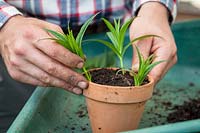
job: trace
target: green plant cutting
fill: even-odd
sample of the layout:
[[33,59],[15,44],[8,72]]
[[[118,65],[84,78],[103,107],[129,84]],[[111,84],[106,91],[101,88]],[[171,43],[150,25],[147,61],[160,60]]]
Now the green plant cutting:
[[[135,18],[133,18],[127,21],[123,24],[121,25],[120,19],[116,20],[115,18],[114,20],[114,24],[111,23],[111,22],[104,18],[102,18],[102,19],[106,25],[109,30],[106,34],[110,41],[107,41],[99,39],[90,39],[86,41],[94,41],[103,44],[111,49],[117,56],[120,62],[120,67],[123,74],[125,73],[124,65],[123,61],[124,57],[124,55],[129,47],[132,46],[133,43],[140,40],[151,37],[160,37],[156,35],[144,35],[136,38],[131,41],[125,45],[124,43],[125,39],[125,35],[129,26]],[[144,59],[138,48],[136,46],[136,51],[138,55],[139,59],[139,68],[137,73],[136,73],[132,70],[131,69],[131,73],[133,73],[134,81],[135,86],[140,86],[143,82],[147,75],[152,69],[154,67],[164,61],[160,61],[153,63],[154,55],[150,55],[147,59]]]
[[154,67],[162,62],[165,62],[163,61],[158,61],[153,63],[153,61],[155,58],[154,54],[150,55],[147,59],[144,59],[144,58],[140,52],[137,46],[136,47],[135,45],[138,56],[139,60],[139,67],[137,73],[132,70],[133,71],[129,71],[133,74],[134,80],[135,87],[136,86],[140,86],[143,82],[147,76],[148,74]]
[[[52,38],[48,38],[53,40],[55,41],[59,44],[63,46],[69,50],[73,53],[79,56],[83,59],[85,59],[85,56],[83,51],[82,44],[83,37],[89,25],[92,21],[94,18],[98,13],[94,15],[85,22],[82,26],[76,38],[74,37],[73,32],[70,28],[68,24],[68,30],[67,28],[68,33],[66,34],[54,31],[49,29],[45,29],[46,31],[50,33],[55,37]],[[87,80],[91,81],[91,76],[89,72],[88,71],[84,65],[82,69],[87,79]]]

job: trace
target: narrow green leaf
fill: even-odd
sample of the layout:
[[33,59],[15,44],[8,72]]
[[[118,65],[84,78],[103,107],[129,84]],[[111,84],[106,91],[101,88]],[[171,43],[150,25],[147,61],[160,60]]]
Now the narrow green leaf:
[[118,35],[115,28],[113,26],[109,21],[103,18],[102,19],[106,25],[107,27],[110,31],[111,32],[112,32],[115,37],[118,37]]
[[145,75],[149,75],[148,74],[154,67],[163,62],[166,62],[164,61],[158,61],[156,62],[155,62],[149,65],[146,69]]
[[45,29],[46,31],[52,34],[55,38],[48,38],[55,41],[59,44],[60,44],[71,51],[72,48],[70,48],[72,47],[68,45],[70,44],[66,35],[65,34],[54,31],[53,30]]
[[60,40],[64,40],[63,41],[67,38],[64,37],[65,35],[61,33],[51,30],[47,29],[45,29],[46,31],[50,33],[55,37]]
[[66,43],[62,40],[61,40],[54,38],[43,38],[45,39],[41,39],[38,41],[45,40],[52,40],[58,43],[59,44],[60,44],[65,47],[66,47]]
[[69,41],[68,46],[71,50],[70,51],[74,53],[75,53],[75,47],[74,49],[75,46],[72,40],[71,31],[69,30],[67,35],[68,43]]
[[[119,42],[121,45],[124,45],[124,40],[126,32],[129,26],[134,19],[134,18],[131,19],[125,22],[122,26],[120,30]],[[120,46],[122,47],[124,46]]]
[[157,61],[159,62],[154,62],[156,63],[146,65],[144,68],[145,69],[140,77],[139,81],[139,85],[141,85],[151,70],[157,65],[165,61]]
[[119,36],[120,24],[120,19],[118,19],[118,22],[115,18],[114,20],[114,27],[117,34],[117,36]]
[[[116,49],[119,49],[119,45],[118,42],[116,38],[111,32],[108,32],[106,33],[109,38]],[[120,51],[119,50],[119,52],[120,52]]]
[[135,46],[136,48],[137,53],[139,60],[139,67],[138,72],[140,72],[143,62],[143,59],[141,54],[137,46]]
[[66,48],[68,48],[68,45],[66,45],[67,43],[61,40],[55,39],[51,39],[53,40],[57,41],[55,42],[65,47]]
[[84,23],[79,32],[76,38],[76,43],[80,46],[78,47],[82,47],[79,45],[81,45],[82,39],[87,28],[92,21],[99,13],[97,13],[91,17]]
[[154,54],[150,55],[146,60],[145,58],[144,65],[145,66],[147,66],[152,63],[154,58]]
[[118,19],[117,30],[119,33],[120,31],[121,21],[122,20]]
[[80,50],[80,48],[76,41],[74,35],[73,37],[73,33],[72,30],[70,34],[69,33],[72,43],[71,44],[72,48],[73,46],[76,51]]

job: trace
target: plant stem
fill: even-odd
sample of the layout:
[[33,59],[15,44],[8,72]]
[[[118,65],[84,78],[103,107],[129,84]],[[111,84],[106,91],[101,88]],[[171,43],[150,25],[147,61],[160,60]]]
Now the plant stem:
[[121,57],[119,57],[121,70],[122,70],[122,74],[124,75],[125,73],[123,61],[123,58]]
[[120,60],[120,66],[123,70],[124,67],[123,62],[123,58],[119,58]]
[[140,86],[141,84],[139,82],[137,77],[135,75],[134,80],[134,85],[136,86]]
[[87,71],[85,67],[82,68],[82,69],[86,77],[90,82],[91,80],[91,76],[89,72]]

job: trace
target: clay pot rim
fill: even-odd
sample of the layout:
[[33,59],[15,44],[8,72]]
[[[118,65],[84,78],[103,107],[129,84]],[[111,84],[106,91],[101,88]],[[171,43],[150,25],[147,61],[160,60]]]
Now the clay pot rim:
[[[90,99],[107,103],[115,103],[119,104],[124,103],[122,104],[132,103],[136,103],[146,101],[152,97],[152,94],[154,86],[154,81],[152,77],[150,76],[148,76],[149,83],[139,86],[126,86],[128,87],[120,86],[115,86],[103,85],[91,82],[89,82],[89,87],[83,91],[83,95]],[[109,69],[119,69],[117,68],[106,68]],[[95,69],[91,69],[90,71],[94,70]],[[100,69],[102,68],[98,68],[96,69]]]
[[[118,86],[106,85],[95,83],[91,81],[89,81],[89,83],[95,85],[96,86],[103,87],[114,88],[121,91],[126,91],[127,87],[128,88],[140,89],[147,86],[152,86],[150,85],[154,84],[154,81],[152,77],[153,76],[147,75],[149,82],[146,84],[139,86]],[[88,70],[91,71],[101,69],[115,69],[113,70],[118,69],[120,68],[111,67],[107,67],[109,68],[96,68]]]

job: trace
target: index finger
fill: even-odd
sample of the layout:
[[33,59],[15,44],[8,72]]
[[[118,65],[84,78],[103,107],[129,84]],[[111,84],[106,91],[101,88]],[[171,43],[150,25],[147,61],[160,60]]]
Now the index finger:
[[34,45],[40,50],[52,58],[69,67],[75,68],[74,67],[78,68],[82,68],[84,63],[84,60],[80,57],[59,44],[55,43],[54,41],[50,40],[46,39],[48,40],[45,40],[37,41]]
[[154,52],[156,53],[154,53],[156,58],[154,60],[152,63],[158,62],[161,61],[165,61],[163,62],[162,62],[154,67],[150,72],[149,74],[153,77],[156,83],[161,79],[162,79],[162,78],[169,69],[169,66],[173,60],[172,56],[169,51],[164,48],[166,47],[160,47],[162,48],[158,48],[160,49]]

